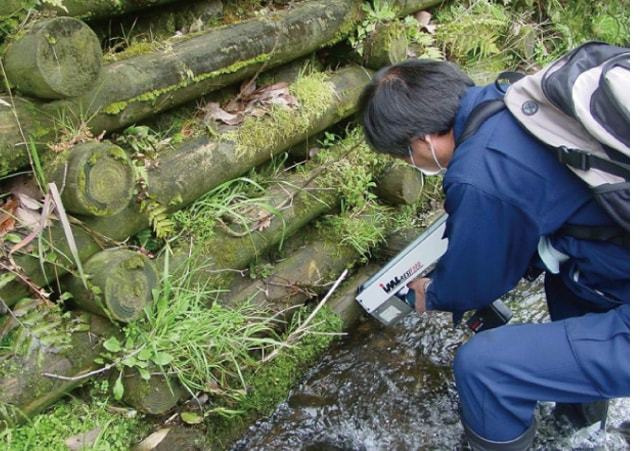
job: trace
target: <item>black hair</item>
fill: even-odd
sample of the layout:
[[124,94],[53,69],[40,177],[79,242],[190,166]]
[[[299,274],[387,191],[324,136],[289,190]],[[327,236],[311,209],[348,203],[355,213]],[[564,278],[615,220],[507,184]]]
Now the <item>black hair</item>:
[[454,64],[446,62],[421,59],[414,59],[386,67],[377,72],[372,80],[365,88],[359,99],[359,108],[367,142],[377,151],[402,156],[408,156],[407,148],[413,138],[435,133],[443,134],[449,131],[453,126],[454,119],[462,96],[467,88],[474,85],[473,81]]

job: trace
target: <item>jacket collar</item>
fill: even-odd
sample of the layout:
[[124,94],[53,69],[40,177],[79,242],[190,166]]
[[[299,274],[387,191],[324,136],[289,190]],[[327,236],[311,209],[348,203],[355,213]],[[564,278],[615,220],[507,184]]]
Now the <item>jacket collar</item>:
[[469,87],[460,99],[460,104],[454,120],[453,132],[455,141],[457,142],[462,134],[469,117],[475,106],[483,101],[501,97],[503,95],[496,88],[494,84],[492,84],[482,87]]

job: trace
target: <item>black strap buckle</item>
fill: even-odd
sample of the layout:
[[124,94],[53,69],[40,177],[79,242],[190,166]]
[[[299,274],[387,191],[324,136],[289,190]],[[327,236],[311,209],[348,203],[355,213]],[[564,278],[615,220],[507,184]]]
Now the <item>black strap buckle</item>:
[[587,152],[581,150],[575,149],[570,149],[564,146],[560,146],[557,150],[557,154],[558,160],[562,163],[566,164],[574,168],[585,171],[591,169],[591,163],[590,159],[591,155]]

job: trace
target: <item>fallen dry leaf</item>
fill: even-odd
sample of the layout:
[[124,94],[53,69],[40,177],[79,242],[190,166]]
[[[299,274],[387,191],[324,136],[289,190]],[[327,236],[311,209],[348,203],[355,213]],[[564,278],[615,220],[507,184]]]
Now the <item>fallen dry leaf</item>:
[[255,79],[251,79],[244,82],[241,87],[238,95],[221,106],[218,102],[210,102],[201,109],[205,112],[204,122],[218,121],[228,125],[238,125],[243,122],[244,118],[248,116],[261,117],[268,113],[271,106],[276,105],[286,109],[295,108],[299,107],[299,102],[289,91],[288,83],[281,82],[259,88],[256,87]]
[[28,209],[28,208],[19,207],[16,211],[16,217],[20,226],[27,228],[32,231],[37,228],[40,221],[41,215],[37,210]]
[[16,192],[15,194],[19,200],[22,207],[32,210],[38,210],[42,208],[42,204],[38,201],[29,195],[23,192]]
[[422,29],[426,31],[430,34],[435,33],[437,26],[431,22],[432,16],[429,12],[425,11],[420,11],[414,14],[415,19],[419,22],[422,27]]
[[207,122],[219,121],[229,125],[237,125],[241,123],[243,119],[242,114],[235,114],[229,113],[221,108],[218,102],[210,102],[201,109],[205,112],[204,121]]
[[19,204],[18,200],[14,196],[10,196],[0,208],[0,237],[1,237],[12,231],[15,227],[16,218],[15,217],[16,210]]
[[258,221],[256,227],[258,231],[262,231],[266,229],[271,225],[271,221],[272,217],[270,214],[264,214],[266,215],[261,215],[258,219]]
[[92,448],[101,431],[100,426],[86,432],[70,437],[65,440],[65,444],[70,451],[77,451],[85,449]]
[[135,447],[135,451],[150,451],[154,449],[165,439],[171,428],[164,428],[159,430],[152,433]]

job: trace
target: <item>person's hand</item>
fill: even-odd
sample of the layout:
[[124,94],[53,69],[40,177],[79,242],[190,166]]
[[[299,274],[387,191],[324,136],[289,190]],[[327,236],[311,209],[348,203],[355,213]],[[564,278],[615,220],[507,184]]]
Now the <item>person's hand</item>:
[[426,278],[418,278],[407,284],[407,287],[413,290],[415,295],[415,311],[419,314],[423,314],[426,310],[426,296],[425,292],[426,288],[430,281],[430,279]]

